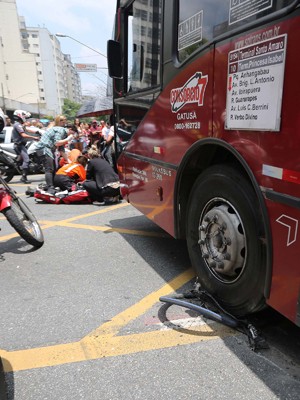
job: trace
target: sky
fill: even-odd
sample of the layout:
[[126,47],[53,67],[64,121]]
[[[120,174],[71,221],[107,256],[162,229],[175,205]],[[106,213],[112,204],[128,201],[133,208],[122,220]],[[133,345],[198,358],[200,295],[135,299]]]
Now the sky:
[[[67,35],[100,52],[106,55],[107,40],[111,39],[112,35],[116,5],[116,0],[52,0],[48,1],[34,0],[16,0],[17,8],[19,16],[23,16],[27,27],[40,27],[47,28],[51,34],[61,33]],[[83,95],[105,95],[107,75],[107,65],[106,58],[100,55],[70,38],[58,38],[61,45],[61,49],[64,54],[70,54],[72,63],[97,64],[97,72],[92,73],[86,72],[80,72]]]

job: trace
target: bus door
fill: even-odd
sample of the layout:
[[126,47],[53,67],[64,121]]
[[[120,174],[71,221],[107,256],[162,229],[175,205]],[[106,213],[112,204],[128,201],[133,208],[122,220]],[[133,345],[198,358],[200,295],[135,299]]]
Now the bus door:
[[212,134],[212,104],[214,47],[209,43],[210,37],[206,37],[210,21],[208,16],[215,11],[211,6],[208,15],[205,11],[206,1],[197,2],[190,0],[155,1],[136,0],[129,2],[121,2],[121,26],[116,38],[120,41],[124,57],[122,78],[117,84],[114,101],[117,124],[118,169],[122,181],[128,186],[128,200],[135,206],[171,234],[175,233],[172,218],[174,203],[174,186],[179,165],[191,146],[200,139]]
[[[120,42],[123,56],[123,71],[122,79],[116,80],[114,94],[114,107],[116,122],[117,159],[118,169],[122,182],[127,186],[130,197],[130,202],[142,203],[146,200],[141,198],[144,194],[143,185],[151,180],[150,163],[153,153],[153,145],[149,146],[148,136],[154,139],[156,128],[153,114],[151,110],[161,91],[161,41],[162,0],[154,0],[150,2],[142,0],[120,1],[119,17],[122,22],[119,30],[116,34],[116,40]],[[139,199],[135,197],[139,192]]]

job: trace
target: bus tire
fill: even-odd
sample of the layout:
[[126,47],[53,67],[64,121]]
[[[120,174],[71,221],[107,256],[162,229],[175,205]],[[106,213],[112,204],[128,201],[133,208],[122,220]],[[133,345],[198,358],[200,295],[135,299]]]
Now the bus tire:
[[266,273],[266,251],[263,241],[263,233],[260,210],[254,190],[245,177],[230,166],[224,165],[215,165],[204,171],[197,179],[192,189],[189,199],[186,232],[188,249],[192,265],[196,269],[201,286],[216,298],[224,308],[236,316],[240,316],[260,310],[265,305],[264,288]]

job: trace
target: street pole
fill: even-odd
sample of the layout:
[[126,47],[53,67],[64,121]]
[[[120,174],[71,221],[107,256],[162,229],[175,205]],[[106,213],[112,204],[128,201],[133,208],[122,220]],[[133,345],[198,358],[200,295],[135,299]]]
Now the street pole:
[[69,38],[86,47],[102,56],[106,58],[107,58],[107,56],[91,47],[87,45],[72,37],[71,36],[60,33],[56,33],[55,36],[60,37],[65,37]]
[[39,99],[37,99],[38,114],[38,116],[39,120],[40,118],[40,106]]
[[3,111],[5,115],[6,113],[6,107],[5,103],[4,90],[3,83],[1,83],[1,88],[3,103]]

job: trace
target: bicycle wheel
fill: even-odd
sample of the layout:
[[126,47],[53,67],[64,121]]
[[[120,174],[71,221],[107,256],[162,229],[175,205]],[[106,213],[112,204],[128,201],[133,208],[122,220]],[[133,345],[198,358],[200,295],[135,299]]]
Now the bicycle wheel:
[[26,242],[39,249],[44,243],[44,239],[42,231],[38,222],[35,217],[26,205],[21,199],[17,198],[16,199],[12,199],[12,203],[11,207],[4,210],[3,213],[7,219],[10,224]]

